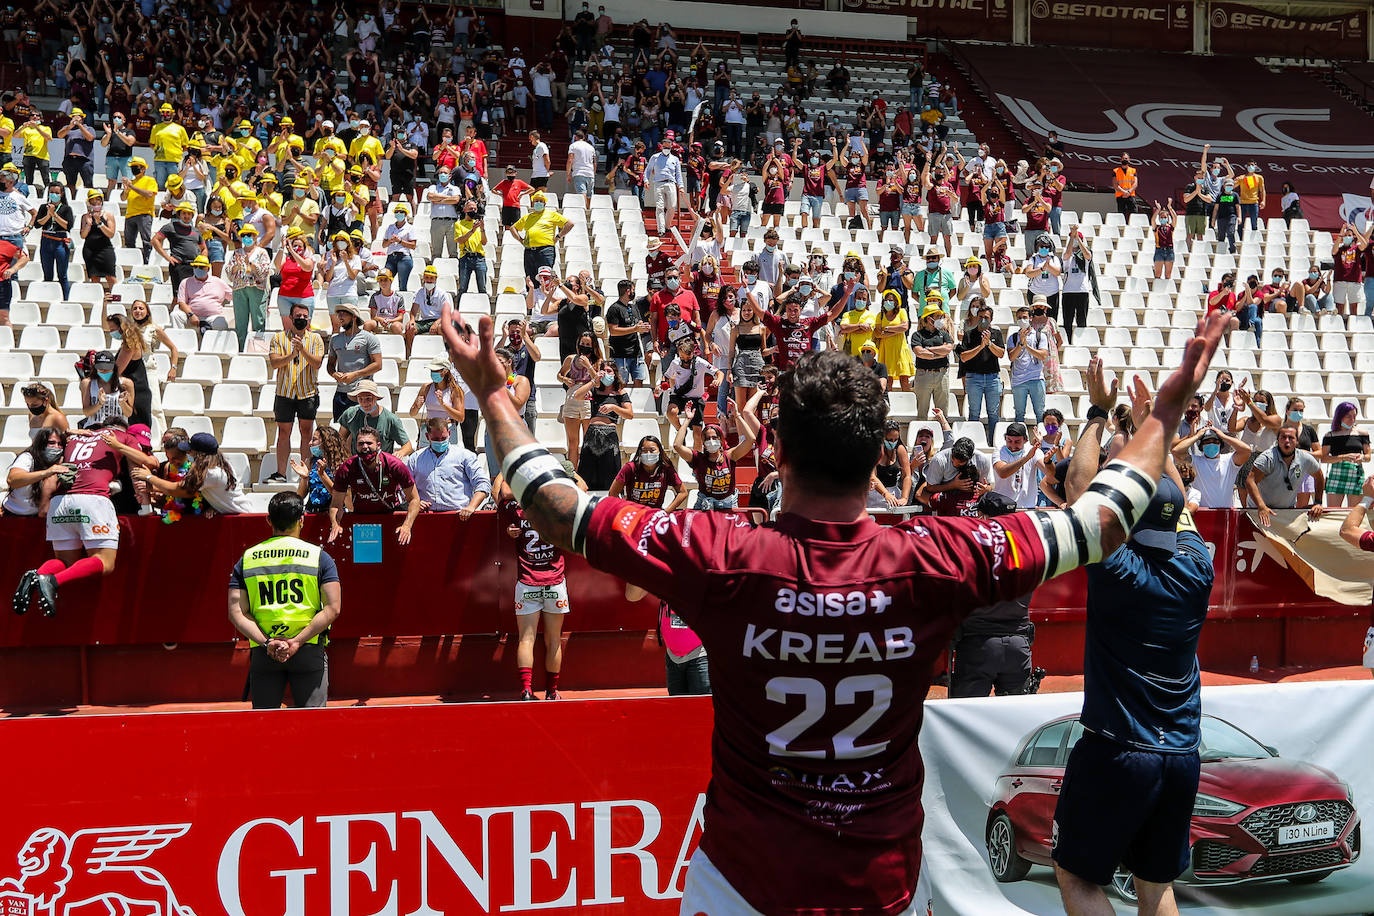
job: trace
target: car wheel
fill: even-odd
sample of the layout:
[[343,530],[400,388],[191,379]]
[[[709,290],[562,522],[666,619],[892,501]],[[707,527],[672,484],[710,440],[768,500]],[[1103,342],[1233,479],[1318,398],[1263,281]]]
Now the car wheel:
[[1014,829],[1010,818],[1004,813],[1000,813],[994,819],[987,829],[986,843],[989,855],[989,860],[994,876],[998,882],[1007,883],[1019,881],[1024,878],[1028,871],[1031,863],[1017,852]]
[[1124,867],[1118,867],[1112,878],[1112,886],[1118,896],[1128,903],[1136,903],[1138,898],[1135,890],[1132,873]]
[[1296,885],[1308,885],[1317,883],[1323,880],[1333,873],[1330,871],[1321,872],[1290,876],[1287,879],[1288,882]]

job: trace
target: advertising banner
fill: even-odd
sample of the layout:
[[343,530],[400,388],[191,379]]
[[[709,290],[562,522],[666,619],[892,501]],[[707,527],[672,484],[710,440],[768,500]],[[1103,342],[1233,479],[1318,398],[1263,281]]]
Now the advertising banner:
[[962,48],[1003,113],[1033,147],[1039,148],[1051,130],[1056,130],[1068,149],[1065,165],[1069,179],[1104,186],[1113,163],[1125,151],[1136,161],[1144,200],[1162,199],[1190,182],[1207,142],[1213,159],[1220,155],[1241,166],[1254,157],[1273,197],[1288,180],[1304,195],[1365,192],[1374,173],[1374,138],[1367,115],[1319,84],[1270,72],[1252,60],[1157,53],[966,45]]
[[1210,48],[1213,53],[1303,58],[1309,50],[1319,57],[1349,60],[1368,60],[1367,12],[1350,11],[1337,16],[1317,18],[1294,17],[1237,3],[1211,3],[1210,22]]
[[915,18],[919,36],[928,38],[939,35],[956,40],[971,40],[1010,43],[1012,39],[1012,0],[841,0],[841,10],[855,12],[899,14]]
[[[1374,732],[1374,682],[1360,681],[1208,688],[1203,690],[1202,808],[1195,808],[1191,831],[1190,870],[1175,886],[1180,912],[1193,916],[1268,914],[1275,916],[1330,916],[1369,911],[1374,861],[1358,854],[1362,808],[1374,791],[1374,770],[1368,766],[1370,737]],[[926,764],[924,847],[939,914],[1060,916],[1064,912],[1048,857],[1055,832],[1053,814],[1067,753],[1080,734],[1081,693],[928,702],[920,744]],[[1108,894],[1118,914],[1136,913],[1123,874]],[[1103,837],[1115,826],[1104,819]]]
[[[0,827],[0,913],[11,916],[73,916],[86,910],[171,916],[424,916],[530,912],[676,914],[687,864],[700,835],[712,715],[708,698],[645,699],[10,719],[1,723],[12,762],[5,774],[13,787]],[[1180,900],[1184,913],[1324,916],[1367,911],[1374,860],[1354,856],[1363,801],[1374,796],[1374,771],[1367,764],[1374,725],[1374,682],[1341,682],[1205,689],[1202,791],[1230,815],[1194,817],[1192,862]],[[927,702],[921,746],[926,762],[926,862],[939,914],[1062,914],[1047,856],[1056,783],[1072,741],[1081,694]],[[1115,895],[1121,913],[1135,911]]]
[[1102,48],[1147,49],[1166,51],[1191,51],[1193,44],[1193,4],[1187,0],[1135,0],[1117,3],[1086,3],[1057,0],[1031,0],[1030,7],[1030,43]]

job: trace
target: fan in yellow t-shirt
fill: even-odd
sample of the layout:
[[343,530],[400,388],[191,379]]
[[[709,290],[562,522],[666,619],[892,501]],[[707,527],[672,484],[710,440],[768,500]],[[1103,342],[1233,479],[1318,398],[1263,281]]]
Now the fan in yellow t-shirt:
[[157,184],[161,187],[165,185],[166,178],[177,172],[186,147],[190,141],[189,135],[183,126],[175,120],[173,107],[169,104],[163,104],[160,108],[161,121],[154,125],[148,138],[154,152],[154,167]]
[[155,178],[147,174],[147,162],[142,157],[134,156],[128,162],[133,179],[126,179],[125,187],[126,193],[126,217],[153,216],[158,188]]
[[370,123],[366,120],[358,122],[358,136],[349,144],[348,155],[350,162],[357,163],[359,155],[365,152],[370,154],[373,162],[379,162],[384,154],[384,150],[379,140],[371,135]]

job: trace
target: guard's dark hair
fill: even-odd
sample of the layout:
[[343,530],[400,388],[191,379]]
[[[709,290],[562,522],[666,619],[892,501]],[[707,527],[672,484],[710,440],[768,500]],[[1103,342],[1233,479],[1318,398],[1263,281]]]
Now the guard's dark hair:
[[275,494],[268,503],[267,512],[268,519],[274,530],[280,532],[286,531],[293,527],[302,517],[304,513],[304,502],[298,494],[292,491],[283,491]]
[[865,365],[835,350],[807,354],[779,379],[778,432],[788,467],[809,484],[828,490],[866,487],[881,450],[888,410],[876,375]]

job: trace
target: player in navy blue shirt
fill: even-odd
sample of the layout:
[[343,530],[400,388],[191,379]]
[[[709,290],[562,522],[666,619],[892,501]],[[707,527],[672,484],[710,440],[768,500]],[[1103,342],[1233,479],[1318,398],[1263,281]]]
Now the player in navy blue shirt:
[[[1087,623],[1084,668],[1083,734],[1070,754],[1055,814],[1053,856],[1064,905],[1069,916],[1115,912],[1103,889],[1120,865],[1133,872],[1140,913],[1177,914],[1171,883],[1188,867],[1190,822],[1200,775],[1200,676],[1195,647],[1206,615],[1214,575],[1210,553],[1186,514],[1184,492],[1172,472],[1164,476],[1127,542],[1099,563],[1088,565]],[[1116,385],[1108,392],[1099,359],[1089,364],[1091,410],[1068,472],[1067,491],[1071,502],[1083,493],[1097,468],[1097,455],[1107,413],[1116,400]],[[1138,378],[1131,394],[1138,420],[1149,407],[1148,395]]]

